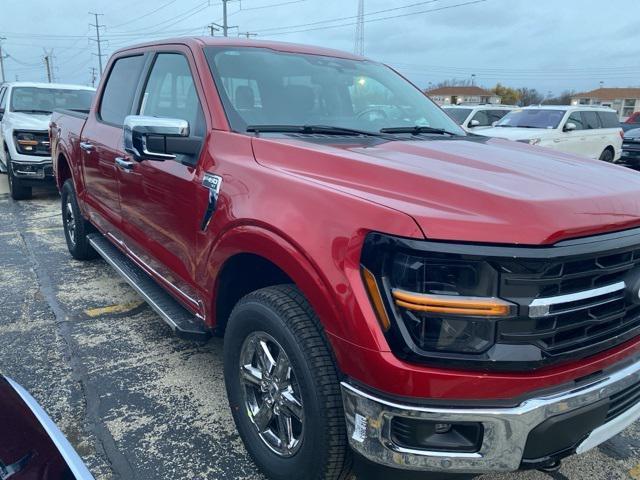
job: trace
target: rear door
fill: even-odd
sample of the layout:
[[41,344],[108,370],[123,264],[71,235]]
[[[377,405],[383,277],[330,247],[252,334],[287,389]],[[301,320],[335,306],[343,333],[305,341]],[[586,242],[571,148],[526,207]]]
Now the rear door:
[[585,137],[586,141],[585,156],[595,159],[598,159],[606,147],[610,144],[610,140],[607,136],[606,130],[602,128],[599,117],[596,111],[589,110],[581,111],[585,127]]
[[128,248],[181,298],[196,307],[198,295],[192,283],[197,258],[196,245],[202,219],[202,211],[196,207],[196,193],[202,189],[197,169],[200,153],[207,127],[203,109],[204,98],[200,96],[195,81],[198,77],[191,53],[186,47],[172,46],[170,51],[159,51],[155,53],[134,114],[145,116],[188,120],[191,139],[198,145],[197,152],[191,155],[177,155],[176,159],[162,161],[144,160],[133,164],[131,169],[118,171],[122,215],[126,220],[126,243]]
[[81,151],[85,186],[86,190],[85,199],[92,220],[104,230],[118,237],[121,226],[121,214],[117,174],[116,159],[126,156],[123,147],[123,125],[125,117],[131,113],[134,99],[146,58],[144,54],[120,57],[111,64],[106,81],[96,108],[90,113],[82,133],[81,142]]

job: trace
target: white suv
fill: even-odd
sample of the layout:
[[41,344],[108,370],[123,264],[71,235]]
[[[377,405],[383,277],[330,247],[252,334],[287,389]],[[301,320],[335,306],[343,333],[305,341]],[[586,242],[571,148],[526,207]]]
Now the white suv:
[[495,123],[499,121],[508,113],[517,107],[505,105],[483,105],[448,105],[441,108],[459,125],[466,130],[471,132],[492,127]]
[[507,139],[546,147],[569,153],[610,162],[618,161],[621,156],[623,134],[615,111],[609,108],[586,106],[533,106],[512,110],[492,128],[480,131],[478,135]]
[[9,187],[12,198],[16,200],[30,198],[33,186],[49,181],[53,181],[48,130],[51,114],[54,109],[67,109],[88,112],[96,89],[82,86],[43,83],[11,82],[0,85],[0,172],[6,172],[9,178]]

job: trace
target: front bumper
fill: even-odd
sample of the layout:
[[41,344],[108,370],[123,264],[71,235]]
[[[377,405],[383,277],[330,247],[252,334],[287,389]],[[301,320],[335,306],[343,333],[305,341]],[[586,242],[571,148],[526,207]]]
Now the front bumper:
[[12,158],[11,163],[12,171],[15,178],[19,179],[23,184],[32,183],[36,184],[45,181],[53,181],[54,178],[53,173],[51,158],[40,159],[18,160]]
[[[534,467],[551,466],[561,458],[573,453],[583,453],[616,435],[640,417],[640,405],[636,399],[636,389],[640,382],[640,360],[594,382],[562,392],[530,399],[513,408],[446,408],[405,405],[375,397],[345,382],[341,383],[349,441],[354,450],[372,462],[400,469],[465,473],[502,472]],[[483,435],[477,452],[432,451],[402,446],[395,441],[392,432],[392,419],[399,417],[442,423],[481,423],[483,428]],[[604,411],[600,424],[581,435],[577,442],[571,442],[545,458],[525,459],[525,451],[532,451],[529,437],[543,432],[543,438],[537,438],[536,443],[558,441],[550,434],[544,438],[548,421],[564,418],[596,406]],[[608,420],[607,409],[617,395],[631,403]]]

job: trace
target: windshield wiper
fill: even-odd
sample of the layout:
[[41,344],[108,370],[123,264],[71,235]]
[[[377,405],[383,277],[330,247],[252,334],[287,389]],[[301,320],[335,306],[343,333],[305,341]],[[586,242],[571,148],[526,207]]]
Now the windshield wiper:
[[252,133],[291,133],[314,134],[339,135],[368,136],[388,138],[380,133],[343,127],[323,125],[251,125],[247,127],[246,131]]
[[52,112],[53,111],[34,109],[17,109],[13,111],[15,112],[22,113],[38,113],[51,114]]
[[409,133],[413,135],[418,135],[422,133],[429,133],[442,135],[446,135],[459,136],[460,134],[448,131],[444,129],[436,128],[425,126],[412,126],[410,127],[393,127],[383,128],[379,131],[382,133],[392,133],[390,134],[399,133],[397,134],[405,133]]

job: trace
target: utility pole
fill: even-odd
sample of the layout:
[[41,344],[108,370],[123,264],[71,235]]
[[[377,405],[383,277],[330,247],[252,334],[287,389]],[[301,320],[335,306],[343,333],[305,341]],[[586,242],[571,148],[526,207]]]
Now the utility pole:
[[0,36],[0,73],[2,77],[1,83],[5,81],[4,65],[3,61],[4,57],[2,50],[2,41],[7,39],[4,37]]
[[101,75],[103,69],[102,62],[102,57],[104,56],[102,53],[102,44],[103,40],[101,40],[100,35],[100,28],[105,26],[99,24],[98,16],[102,16],[103,14],[93,12],[89,12],[90,15],[94,15],[95,19],[95,24],[91,24],[89,25],[95,27],[96,31],[96,39],[90,39],[97,43],[98,54],[97,54],[99,62],[99,71]]
[[210,36],[215,36],[214,32],[220,30],[220,28],[218,28],[217,24],[213,23],[212,23],[208,25],[208,27],[210,31]]
[[354,53],[357,55],[364,55],[364,0],[358,0],[358,10],[356,28],[354,47]]
[[91,86],[95,88],[96,79],[97,79],[96,73],[96,69],[95,67],[91,67]]
[[51,68],[50,55],[45,51],[44,61],[47,75],[48,83],[52,83],[52,77]]
[[249,39],[252,37],[257,37],[258,35],[257,33],[247,32],[238,32],[238,37],[243,36]]

